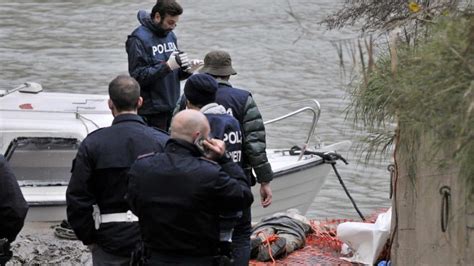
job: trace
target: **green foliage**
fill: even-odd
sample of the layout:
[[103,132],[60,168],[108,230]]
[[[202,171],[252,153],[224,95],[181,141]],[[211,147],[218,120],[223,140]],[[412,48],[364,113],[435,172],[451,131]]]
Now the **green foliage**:
[[[406,154],[413,156],[410,163],[416,164],[417,158],[416,154],[421,141],[421,136],[432,135],[433,157],[440,153],[455,159],[461,168],[461,176],[466,177],[471,189],[471,195],[474,194],[474,33],[474,16],[466,12],[461,15],[437,17],[427,29],[426,38],[420,39],[415,46],[406,44],[397,48],[395,53],[383,55],[377,60],[375,69],[368,76],[367,80],[353,90],[350,112],[355,113],[356,124],[375,134],[370,143],[370,152],[375,153],[393,141],[395,130],[389,126],[398,123],[399,135],[403,140],[399,148]],[[397,62],[395,69],[392,62]],[[409,167],[414,171],[415,167]]]

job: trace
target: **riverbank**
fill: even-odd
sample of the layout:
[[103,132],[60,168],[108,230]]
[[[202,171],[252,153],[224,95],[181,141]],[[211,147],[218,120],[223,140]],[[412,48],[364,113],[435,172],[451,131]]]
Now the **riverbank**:
[[13,257],[6,265],[34,265],[57,264],[88,265],[92,265],[91,255],[87,247],[83,245],[80,241],[58,239],[54,234],[54,229],[59,223],[39,222],[31,222],[26,223],[20,234],[12,245]]
[[[55,236],[55,228],[60,224],[56,222],[27,222],[21,232],[12,245],[13,257],[6,265],[56,265],[60,264],[75,265],[92,265],[92,261],[91,254],[86,246],[79,241],[61,239]],[[336,239],[336,225],[347,220],[326,220],[322,222],[313,220],[311,222],[313,229],[317,230],[307,237],[306,246],[284,258],[275,261],[275,265],[291,265],[295,264],[312,265],[318,264],[327,265],[354,265],[341,259],[340,247],[342,243]],[[264,262],[251,261],[249,265],[272,265],[272,262],[262,263]]]

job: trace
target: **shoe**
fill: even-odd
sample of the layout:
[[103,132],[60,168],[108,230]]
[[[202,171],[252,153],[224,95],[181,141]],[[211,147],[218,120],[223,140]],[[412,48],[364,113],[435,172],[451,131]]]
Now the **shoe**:
[[72,231],[72,228],[68,222],[67,220],[62,220],[61,225],[60,223],[60,227],[67,229],[71,229]]
[[259,261],[270,261],[272,256],[274,259],[283,255],[286,253],[286,239],[280,237],[272,243],[270,244],[271,256],[270,255],[268,246],[264,244],[260,245],[258,248],[258,254],[256,258]]
[[251,249],[250,258],[256,258],[259,252],[259,247],[262,243],[262,241],[260,237],[255,237],[257,238],[251,238],[250,245]]

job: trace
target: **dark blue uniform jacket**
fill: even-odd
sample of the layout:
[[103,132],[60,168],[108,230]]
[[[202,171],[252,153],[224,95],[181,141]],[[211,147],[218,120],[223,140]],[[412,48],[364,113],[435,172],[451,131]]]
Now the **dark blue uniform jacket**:
[[219,231],[218,214],[224,212],[238,211],[249,207],[253,201],[253,197],[249,187],[249,181],[240,167],[229,159],[216,163],[200,157],[199,151],[193,144],[177,139],[170,139],[167,143],[164,153],[160,153],[137,160],[131,168],[129,174],[129,193],[127,197],[134,213],[138,216],[145,247],[156,253],[170,256],[183,257],[204,257],[216,255],[219,241]]
[[216,94],[216,98],[215,102],[219,104],[224,106],[229,114],[236,118],[239,122],[242,126],[245,122],[245,105],[247,102],[249,97],[251,97],[251,93],[248,91],[232,87],[228,84],[219,82],[219,87]]
[[92,204],[98,204],[102,214],[126,212],[130,208],[124,198],[128,185],[127,171],[139,155],[162,151],[167,140],[168,135],[156,129],[147,126],[138,115],[130,114],[123,114],[115,117],[112,126],[97,130],[88,135],[81,144],[73,164],[71,179],[66,193],[68,221],[79,239],[86,245],[96,243],[108,252],[118,255],[128,256],[140,239],[140,233],[138,223],[107,223],[101,224],[99,230],[95,230],[92,215]]
[[226,108],[227,112],[233,116],[239,121],[243,135],[244,140],[242,150],[242,164],[247,174],[253,176],[251,169],[255,172],[258,182],[270,182],[273,178],[273,172],[266,154],[266,134],[263,119],[259,110],[251,95],[248,91],[232,87],[229,82],[219,81],[219,87],[216,94],[216,102]]
[[[250,92],[248,91],[232,87],[229,83],[219,82],[219,87],[216,93],[216,98],[215,102],[220,105],[224,106],[227,113],[237,119],[242,126],[245,122],[245,105],[248,100],[248,98],[252,96]],[[179,100],[177,110],[175,110],[175,113],[182,110],[186,109],[186,98],[184,93]]]
[[[270,182],[273,178],[273,173],[266,154],[266,134],[263,119],[249,91],[244,90],[232,87],[230,83],[226,81],[218,80],[219,87],[216,93],[215,103],[223,106],[228,114],[231,115],[239,121],[243,137],[242,150],[242,157],[241,164],[248,175],[252,177],[252,167],[259,183],[264,182]],[[175,113],[186,108],[186,97],[183,95],[180,99],[176,108]]]
[[166,63],[172,52],[178,48],[176,35],[172,32],[165,32],[160,27],[153,23],[148,12],[140,11],[137,16],[141,25],[130,34],[126,42],[126,50],[128,54],[129,72],[131,76],[137,80],[141,88],[141,95],[144,100],[143,106],[139,110],[139,114],[143,115],[160,113],[161,112],[172,112],[175,107],[177,101],[180,93],[180,80],[186,79],[190,74],[178,69],[172,71]]
[[236,119],[229,115],[225,114],[205,114],[211,126],[211,133],[214,138],[220,139],[224,141],[226,145],[226,150],[229,154],[232,160],[240,165],[241,165],[242,136],[239,123]]
[[17,181],[12,171],[3,155],[0,155],[0,228],[0,238],[7,238],[11,243],[15,239],[17,235],[23,227],[28,208],[27,202],[25,200],[20,189]]
[[232,160],[242,166],[241,162],[242,146],[242,134],[239,122],[232,116],[226,113],[226,111],[224,107],[215,103],[211,103],[206,105],[201,108],[201,112],[203,112],[207,118],[210,125],[212,138],[213,137],[224,141],[226,145],[226,150],[230,155]]

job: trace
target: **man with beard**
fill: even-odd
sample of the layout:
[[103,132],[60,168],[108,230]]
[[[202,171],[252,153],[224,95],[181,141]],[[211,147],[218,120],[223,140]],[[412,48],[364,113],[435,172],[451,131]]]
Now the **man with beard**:
[[182,7],[174,0],[158,0],[152,9],[151,14],[145,11],[139,11],[137,16],[141,25],[130,34],[126,42],[126,50],[128,54],[129,74],[139,82],[141,89],[141,95],[144,100],[142,108],[139,111],[139,115],[143,117],[147,124],[165,130],[169,127],[173,111],[180,93],[180,81],[187,78],[202,64],[202,60],[193,60],[189,61],[187,54],[178,50],[177,39],[176,35],[172,31],[176,26],[183,11]]

